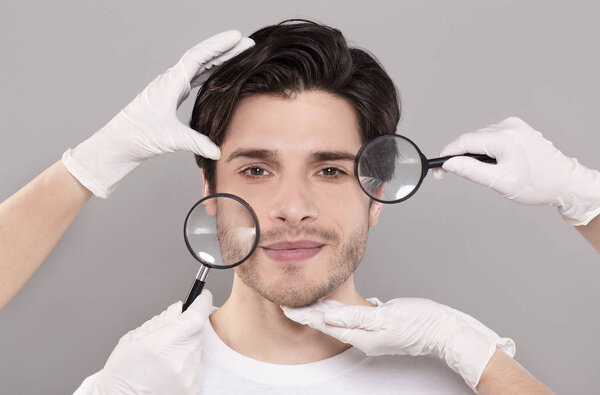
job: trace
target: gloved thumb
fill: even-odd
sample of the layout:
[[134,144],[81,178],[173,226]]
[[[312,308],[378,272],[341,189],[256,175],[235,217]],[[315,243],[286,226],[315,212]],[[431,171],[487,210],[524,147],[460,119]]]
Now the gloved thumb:
[[213,295],[208,289],[203,289],[201,293],[192,303],[186,311],[182,313],[176,321],[178,325],[180,335],[184,337],[192,337],[203,331],[212,309]]
[[439,180],[443,179],[443,178],[447,172],[442,168],[435,168],[432,170],[432,174],[434,178],[434,179]]
[[485,186],[490,187],[494,184],[495,176],[497,172],[497,165],[485,163],[473,158],[465,156],[457,156],[447,160],[442,166],[444,170],[451,172],[477,183]]
[[206,158],[216,160],[220,159],[221,153],[219,147],[205,135],[194,130],[176,121],[170,127],[170,132],[173,136],[170,140],[169,146],[165,147],[167,152],[180,151],[189,151]]

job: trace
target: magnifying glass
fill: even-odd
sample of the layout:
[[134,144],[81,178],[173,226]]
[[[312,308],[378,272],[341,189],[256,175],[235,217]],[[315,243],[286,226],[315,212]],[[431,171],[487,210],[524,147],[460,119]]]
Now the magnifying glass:
[[196,203],[187,215],[184,224],[184,237],[188,250],[201,265],[183,306],[184,312],[201,292],[205,284],[208,273],[211,268],[224,269],[231,268],[241,264],[249,258],[257,247],[260,236],[259,224],[256,214],[249,204],[241,198],[235,195],[224,193],[217,193],[205,197]]
[[361,187],[366,194],[374,200],[383,203],[397,203],[405,200],[412,196],[419,188],[429,169],[441,167],[445,161],[455,156],[468,156],[486,163],[496,164],[496,160],[486,155],[466,153],[462,155],[456,155],[430,159],[426,158],[414,142],[403,136],[395,134],[385,134],[370,141],[361,148],[355,160],[355,173]]

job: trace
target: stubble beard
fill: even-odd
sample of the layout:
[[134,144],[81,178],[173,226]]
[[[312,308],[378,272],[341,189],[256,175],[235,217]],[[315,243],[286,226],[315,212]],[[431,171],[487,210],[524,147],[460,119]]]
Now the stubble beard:
[[[284,285],[272,284],[265,284],[257,268],[256,256],[252,256],[245,262],[236,268],[236,273],[245,284],[264,298],[276,304],[292,307],[302,307],[310,305],[321,298],[330,294],[347,280],[355,270],[362,259],[366,248],[368,233],[368,227],[361,227],[354,230],[343,242],[337,233],[320,228],[306,228],[299,232],[304,235],[320,235],[319,240],[328,241],[337,241],[337,244],[327,244],[327,248],[337,248],[338,252],[334,252],[333,261],[329,263],[327,277],[317,284],[308,286],[304,284],[303,268],[292,264],[287,266],[282,265],[282,271],[287,281]],[[275,235],[289,235],[288,231],[280,230],[266,233],[266,240],[275,239]]]

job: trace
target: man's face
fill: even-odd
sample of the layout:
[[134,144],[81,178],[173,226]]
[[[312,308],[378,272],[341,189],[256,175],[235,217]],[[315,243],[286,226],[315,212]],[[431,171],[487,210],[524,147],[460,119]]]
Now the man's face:
[[206,182],[204,192],[225,192],[239,195],[252,206],[258,217],[261,230],[259,246],[250,259],[234,269],[244,283],[271,302],[292,307],[306,306],[329,294],[346,281],[356,268],[364,253],[369,227],[375,225],[381,206],[376,202],[370,207],[370,200],[362,191],[354,176],[354,157],[362,145],[357,117],[349,103],[339,97],[320,91],[303,92],[291,100],[265,95],[252,96],[242,100],[235,111],[224,141],[220,147],[222,155],[216,166],[216,179],[217,191],[209,191]]

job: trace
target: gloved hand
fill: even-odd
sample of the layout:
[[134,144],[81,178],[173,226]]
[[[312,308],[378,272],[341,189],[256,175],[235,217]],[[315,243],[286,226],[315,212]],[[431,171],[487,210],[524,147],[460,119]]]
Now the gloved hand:
[[163,74],[157,77],[121,111],[102,128],[74,149],[68,149],[62,156],[63,163],[70,173],[83,185],[98,197],[107,198],[118,185],[124,177],[147,159],[160,154],[180,150],[188,151],[215,160],[220,158],[220,150],[209,138],[185,126],[177,119],[176,110],[187,97],[192,89],[204,83],[215,69],[209,70],[214,66],[220,64],[255,44],[250,38],[242,38],[240,31],[230,30],[211,37],[186,51],[177,63]]
[[575,226],[586,225],[600,213],[600,172],[585,167],[578,163],[577,159],[567,157],[540,133],[519,118],[511,117],[500,122],[474,132],[464,134],[444,147],[439,156],[458,155],[466,153],[475,153],[484,154],[496,158],[497,164],[488,164],[469,157],[462,156],[451,158],[444,163],[443,168],[433,169],[434,178],[441,179],[448,170],[474,182],[491,188],[507,198],[519,203],[530,205],[556,205],[564,221]]
[[416,298],[397,298],[376,307],[349,305],[333,300],[320,301],[306,307],[298,308],[281,307],[287,317],[295,321],[319,330],[345,343],[349,343],[370,356],[376,356],[389,354],[418,356],[431,354],[444,360],[448,366],[461,375],[469,386],[475,390],[484,369],[498,346],[511,357],[515,355],[515,345],[512,339],[500,337],[481,323],[468,315],[428,299]]
[[201,353],[202,333],[212,309],[212,294],[205,288],[186,311],[182,313],[182,301],[175,303],[166,310],[148,321],[138,328],[129,332],[121,338],[95,381],[93,394],[197,394],[201,387]]

